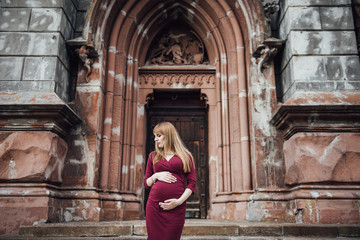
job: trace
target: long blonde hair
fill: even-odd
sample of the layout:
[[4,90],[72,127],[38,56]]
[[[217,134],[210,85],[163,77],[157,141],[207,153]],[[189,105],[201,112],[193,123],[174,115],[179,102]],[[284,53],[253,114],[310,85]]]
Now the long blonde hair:
[[[184,173],[191,172],[190,164],[193,157],[189,150],[185,146],[178,133],[174,126],[169,122],[160,122],[154,127],[153,132],[155,135],[160,134],[164,136],[164,144],[162,148],[159,148],[156,143],[155,147],[156,155],[153,161],[154,166],[161,158],[165,158],[167,152],[172,152],[178,156],[182,160]],[[192,163],[193,165],[193,160]]]

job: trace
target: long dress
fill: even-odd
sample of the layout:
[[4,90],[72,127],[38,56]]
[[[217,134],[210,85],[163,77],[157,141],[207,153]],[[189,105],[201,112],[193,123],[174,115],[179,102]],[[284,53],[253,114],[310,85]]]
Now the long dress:
[[150,192],[146,207],[146,224],[148,235],[148,240],[173,240],[180,239],[185,221],[186,201],[182,204],[171,210],[164,210],[160,207],[159,202],[163,202],[168,199],[176,198],[180,198],[186,188],[191,189],[194,193],[196,185],[196,179],[193,164],[191,164],[191,171],[184,174],[182,160],[176,154],[169,160],[161,159],[153,166],[153,160],[157,154],[154,151],[149,155],[144,182],[146,189],[148,187],[145,181],[156,172],[169,171],[176,177],[177,181],[174,183],[168,183],[160,181],[156,181],[152,186]]

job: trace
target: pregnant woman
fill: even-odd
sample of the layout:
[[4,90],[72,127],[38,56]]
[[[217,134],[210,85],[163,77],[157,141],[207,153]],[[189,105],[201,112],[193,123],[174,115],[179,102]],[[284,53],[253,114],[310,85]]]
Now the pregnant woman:
[[155,151],[150,154],[148,159],[144,183],[146,187],[151,189],[146,208],[146,224],[148,235],[148,240],[173,240],[180,239],[185,220],[186,205],[186,201],[195,190],[196,180],[192,154],[186,149],[175,128],[170,122],[162,122],[155,126],[153,132],[155,136]]

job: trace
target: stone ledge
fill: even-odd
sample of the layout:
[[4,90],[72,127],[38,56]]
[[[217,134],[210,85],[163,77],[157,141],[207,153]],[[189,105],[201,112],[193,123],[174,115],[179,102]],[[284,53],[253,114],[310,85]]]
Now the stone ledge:
[[294,105],[281,105],[274,113],[271,122],[276,128],[282,132],[284,139],[288,139],[297,132],[360,132],[360,105],[302,105],[292,106]]
[[69,134],[71,128],[75,125],[81,123],[81,118],[65,103],[54,93],[36,93],[26,92],[24,93],[0,93],[0,131],[8,131],[12,132],[17,131],[50,131],[55,133],[64,138]]

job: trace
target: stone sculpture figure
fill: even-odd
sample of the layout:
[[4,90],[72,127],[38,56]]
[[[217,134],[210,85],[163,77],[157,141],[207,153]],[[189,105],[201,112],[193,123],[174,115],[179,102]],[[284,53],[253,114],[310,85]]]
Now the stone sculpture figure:
[[148,63],[154,64],[165,65],[184,65],[205,64],[205,51],[204,46],[199,37],[195,33],[179,29],[173,29],[169,31],[162,34],[158,39],[154,41],[153,45],[149,58]]

